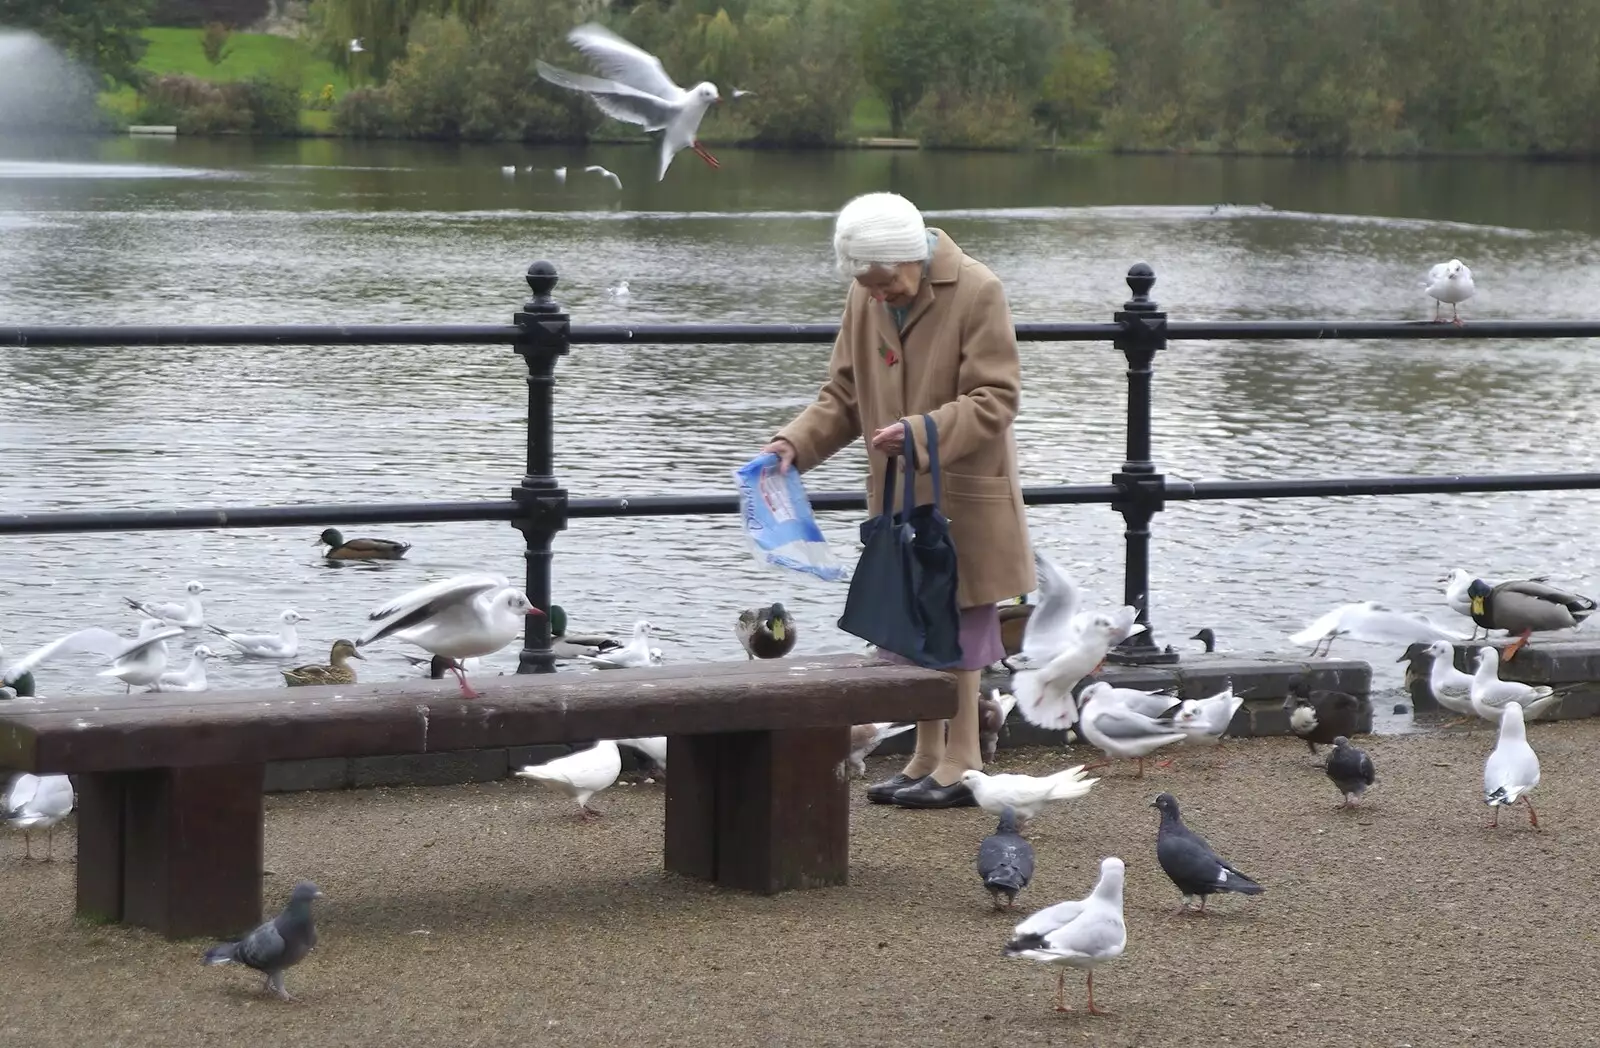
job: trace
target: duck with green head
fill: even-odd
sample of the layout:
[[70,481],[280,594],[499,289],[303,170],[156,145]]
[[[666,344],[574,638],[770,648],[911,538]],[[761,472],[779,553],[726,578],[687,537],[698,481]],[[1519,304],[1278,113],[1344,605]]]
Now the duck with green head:
[[281,671],[288,686],[301,686],[347,684],[357,683],[356,671],[349,663],[350,658],[366,660],[352,642],[346,639],[338,639],[332,645],[328,664],[310,664]]
[[0,689],[0,700],[35,697],[36,693],[36,682],[31,672],[25,672],[13,680],[4,681]]
[[1532,580],[1511,580],[1492,585],[1484,579],[1473,579],[1467,589],[1471,617],[1476,625],[1488,630],[1498,629],[1517,634],[1518,638],[1501,652],[1501,661],[1510,662],[1535,631],[1551,631],[1576,627],[1598,609],[1594,599]]
[[329,528],[322,531],[315,544],[329,546],[324,558],[331,560],[395,560],[403,558],[412,544],[392,540],[373,538],[360,538],[345,540],[339,529]]
[[617,650],[623,647],[622,643],[611,637],[597,634],[568,634],[567,629],[567,617],[563,607],[551,604],[548,615],[551,632],[551,649],[557,659],[575,659]]
[[797,638],[797,632],[794,620],[781,603],[776,602],[767,607],[747,609],[741,612],[736,627],[736,635],[750,659],[773,659],[785,657],[794,649]]

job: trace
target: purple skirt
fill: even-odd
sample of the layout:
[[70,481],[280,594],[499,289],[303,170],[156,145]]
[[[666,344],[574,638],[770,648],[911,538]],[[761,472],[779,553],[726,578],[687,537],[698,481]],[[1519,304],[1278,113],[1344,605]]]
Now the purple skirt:
[[[998,605],[988,604],[962,609],[960,613],[959,641],[963,655],[962,661],[949,669],[980,670],[1004,658],[1005,652],[1001,638]],[[897,654],[879,649],[878,656],[880,660],[901,665],[917,665],[913,661]]]

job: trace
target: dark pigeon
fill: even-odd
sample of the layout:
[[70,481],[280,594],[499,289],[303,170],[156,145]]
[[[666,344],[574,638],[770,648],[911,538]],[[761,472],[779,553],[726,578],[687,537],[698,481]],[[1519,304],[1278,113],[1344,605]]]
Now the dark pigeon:
[[1309,688],[1303,679],[1296,678],[1283,707],[1290,717],[1290,731],[1305,741],[1313,754],[1317,753],[1316,744],[1331,744],[1336,737],[1355,734],[1361,715],[1361,700],[1344,692]]
[[310,906],[313,900],[324,895],[312,882],[301,882],[296,885],[286,906],[280,914],[257,928],[242,940],[216,945],[206,951],[202,962],[209,966],[237,963],[264,973],[266,977],[264,988],[272,990],[282,1000],[293,1000],[284,985],[284,972],[302,960],[318,942]]
[[1005,806],[996,831],[981,842],[977,857],[977,870],[985,885],[992,895],[996,910],[1002,909],[1000,900],[1003,894],[1006,899],[1005,909],[1013,908],[1016,895],[1030,882],[1035,866],[1035,855],[1030,842],[1018,833],[1014,812],[1010,806]]
[[1182,911],[1189,911],[1189,897],[1198,896],[1201,900],[1198,912],[1204,914],[1208,895],[1219,892],[1232,892],[1249,895],[1262,894],[1264,888],[1215,854],[1207,842],[1183,823],[1176,800],[1170,793],[1162,793],[1151,804],[1162,813],[1157,839],[1157,856],[1162,869],[1184,896]]
[[1327,775],[1340,791],[1343,798],[1340,808],[1346,807],[1353,801],[1358,801],[1375,781],[1375,769],[1368,755],[1362,750],[1353,746],[1346,737],[1341,735],[1333,740],[1333,749],[1329,754],[1325,765]]

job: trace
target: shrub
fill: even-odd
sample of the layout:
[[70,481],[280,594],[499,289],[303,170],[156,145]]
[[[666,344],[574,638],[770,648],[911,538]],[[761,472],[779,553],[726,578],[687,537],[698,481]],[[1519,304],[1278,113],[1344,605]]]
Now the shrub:
[[1026,148],[1034,142],[1035,128],[1027,106],[1015,94],[1005,93],[968,95],[951,90],[930,90],[906,120],[908,129],[926,148],[981,149],[998,150]]
[[385,137],[395,133],[395,126],[389,94],[385,89],[364,87],[347,91],[334,105],[332,112],[333,128],[340,133],[356,137]]
[[231,34],[229,29],[220,22],[212,22],[205,25],[200,42],[205,57],[209,64],[215,67],[219,66],[231,52],[227,45]]

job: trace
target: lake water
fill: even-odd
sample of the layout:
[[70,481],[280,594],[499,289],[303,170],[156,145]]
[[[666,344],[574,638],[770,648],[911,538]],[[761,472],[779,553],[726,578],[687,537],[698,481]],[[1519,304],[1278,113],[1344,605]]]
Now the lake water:
[[[1600,311],[1600,214],[1593,167],[1482,161],[1381,162],[722,150],[719,172],[681,154],[663,183],[652,182],[653,150],[626,146],[579,149],[120,138],[0,144],[0,323],[507,322],[527,294],[520,274],[537,258],[553,260],[573,323],[836,320],[843,298],[828,246],[833,211],[853,193],[900,190],[1004,280],[1016,319],[1105,321],[1128,295],[1122,274],[1137,260],[1154,265],[1157,298],[1175,319],[1430,317],[1420,283],[1430,264],[1457,256],[1472,266],[1480,290],[1465,318],[1588,318]],[[0,348],[0,506],[6,511],[504,498],[522,472],[525,366],[507,348],[265,348],[103,349]],[[1596,469],[1595,346],[1590,341],[1363,343],[1178,343],[1158,361],[1155,456],[1167,473],[1187,479]],[[1209,624],[1229,651],[1286,651],[1286,634],[1343,601],[1377,598],[1467,626],[1443,606],[1437,578],[1452,566],[1498,577],[1538,572],[1592,593],[1600,557],[1590,533],[1600,494],[1584,492],[1177,504],[1155,520],[1152,614],[1160,643],[1177,643]],[[0,539],[0,642],[16,654],[75,627],[134,627],[120,596],[172,600],[191,577],[207,583],[212,622],[264,630],[286,606],[308,615],[299,662],[324,659],[332,639],[360,632],[365,611],[397,591],[468,568],[521,575],[520,536],[504,524],[351,528],[416,544],[407,560],[373,569],[332,570],[315,555],[315,527]],[[827,347],[581,347],[559,364],[557,472],[574,496],[728,491],[731,471],[811,398],[825,371]],[[780,598],[797,613],[804,652],[858,650],[835,626],[845,588],[757,567],[732,517],[577,522],[557,539],[557,596],[576,630],[627,630],[639,616],[672,626],[684,639],[661,644],[669,660],[742,658],[731,627],[739,608]],[[1017,425],[1025,483],[1102,483],[1122,462],[1124,369],[1110,346],[1023,344],[1024,404]],[[1121,597],[1122,519],[1105,506],[1033,509],[1033,536],[1105,604]],[[864,465],[859,445],[807,478],[812,490],[855,488]],[[50,692],[103,688],[87,658],[52,665],[40,680]],[[211,673],[216,685],[277,684],[274,664],[229,659]],[[1398,687],[1397,651],[1343,643],[1336,650],[1373,660],[1380,688]],[[363,680],[409,674],[397,644],[372,649]],[[853,559],[856,514],[824,520],[839,553]],[[589,162],[617,171],[623,190],[580,170]],[[515,668],[514,647],[489,660],[496,671]],[[625,303],[606,292],[621,279],[631,286]]]

